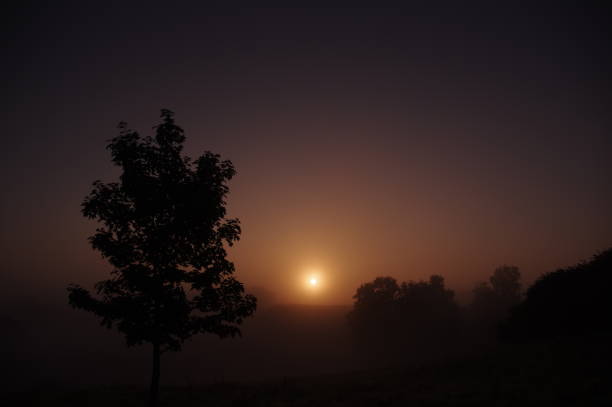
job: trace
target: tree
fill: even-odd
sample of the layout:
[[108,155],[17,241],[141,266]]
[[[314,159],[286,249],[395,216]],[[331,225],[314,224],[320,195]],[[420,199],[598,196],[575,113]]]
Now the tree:
[[360,285],[353,297],[355,299],[353,310],[347,315],[348,321],[353,330],[357,331],[358,337],[368,339],[383,336],[397,325],[397,313],[395,309],[397,305],[397,298],[399,294],[399,286],[396,280],[391,277],[377,277],[374,281]]
[[509,339],[527,339],[569,336],[577,338],[600,334],[609,335],[612,331],[612,303],[610,292],[612,285],[612,247],[602,252],[595,254],[590,260],[581,262],[575,265],[544,274],[529,287],[521,304],[514,309],[501,328],[502,337]]
[[414,344],[421,343],[431,343],[449,338],[449,333],[454,332],[458,326],[459,308],[455,301],[453,291],[445,288],[443,276],[432,275],[428,281],[404,282],[399,285],[393,277],[378,277],[374,281],[361,285],[354,296],[355,301],[353,309],[348,316],[349,323],[359,339],[367,344],[381,342],[388,349],[394,345],[404,346],[408,343]]
[[88,241],[112,266],[111,277],[95,285],[96,295],[77,285],[68,286],[70,306],[91,312],[101,319],[101,324],[109,328],[114,327],[124,334],[128,346],[151,343],[153,363],[150,398],[150,405],[157,405],[160,373],[160,355],[167,351],[179,351],[185,340],[198,333],[209,333],[223,337],[240,335],[239,324],[256,310],[256,298],[245,293],[242,284],[233,277],[234,264],[226,259],[226,248],[238,240],[241,232],[239,220],[226,218],[226,197],[229,191],[227,183],[236,173],[232,163],[208,151],[195,160],[183,155],[184,131],[175,123],[173,111],[161,110],[162,122],[156,128],[155,137],[142,137],[122,122],[119,126],[120,132],[108,145],[113,163],[122,169],[119,182],[106,183],[95,181],[91,192],[82,203],[82,215],[102,223]]
[[399,301],[401,305],[402,312],[412,325],[418,326],[425,331],[432,331],[438,332],[440,327],[446,327],[450,324],[455,323],[459,313],[459,308],[455,300],[453,291],[445,287],[444,278],[439,275],[432,275],[428,282],[424,281],[402,283],[400,290]]
[[503,266],[497,267],[489,279],[489,283],[483,282],[477,284],[473,290],[473,299],[470,307],[472,314],[478,321],[487,325],[495,324],[507,317],[510,309],[518,304],[521,298],[521,293],[520,272],[517,266]]
[[355,309],[368,309],[384,307],[394,302],[399,294],[399,286],[396,280],[391,277],[377,277],[373,282],[367,283],[362,285],[358,288],[356,294],[352,297],[356,300],[354,305]]
[[515,305],[520,301],[521,293],[520,272],[517,266],[505,266],[498,267],[490,278],[490,283],[494,293],[500,300],[502,302],[509,306]]

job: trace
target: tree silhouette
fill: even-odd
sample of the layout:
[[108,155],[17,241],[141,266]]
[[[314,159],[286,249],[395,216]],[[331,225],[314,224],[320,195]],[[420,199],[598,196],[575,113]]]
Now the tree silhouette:
[[420,327],[421,330],[428,332],[438,332],[445,327],[456,322],[459,312],[459,308],[454,298],[454,291],[445,288],[444,278],[439,275],[432,275],[428,282],[423,281],[415,282],[402,283],[398,300],[405,319],[409,318],[410,324]]
[[399,294],[399,286],[396,280],[391,277],[377,277],[373,282],[367,283],[360,286],[354,296],[355,302],[354,306],[356,310],[368,309],[384,308],[394,303]]
[[514,309],[507,321],[502,325],[501,334],[507,339],[528,339],[541,337],[570,336],[583,337],[587,335],[612,332],[612,323],[610,317],[612,313],[612,301],[610,295],[610,287],[612,287],[612,247],[593,256],[589,261],[581,262],[573,266],[544,274],[530,286],[522,303]]
[[494,273],[490,278],[490,281],[493,291],[501,301],[511,305],[517,304],[520,300],[521,294],[520,292],[521,288],[520,278],[521,276],[518,267],[505,265],[497,268]]
[[456,328],[459,315],[459,308],[454,299],[454,292],[445,288],[443,276],[432,275],[428,281],[404,282],[399,285],[393,277],[378,277],[374,281],[361,285],[356,291],[353,309],[348,315],[349,324],[360,340],[377,343],[382,340],[387,347],[395,344],[403,346],[409,341],[410,343],[437,341],[446,333]]
[[178,351],[185,340],[198,333],[210,333],[223,337],[240,335],[239,325],[245,317],[252,315],[256,307],[256,298],[244,293],[243,285],[233,277],[234,265],[226,259],[226,245],[230,246],[239,239],[241,230],[238,219],[226,219],[226,196],[229,191],[227,183],[236,173],[232,163],[208,151],[194,161],[182,154],[185,132],[175,123],[172,111],[161,110],[162,123],[156,127],[156,137],[142,137],[121,122],[119,135],[111,140],[109,146],[113,163],[123,169],[119,181],[106,184],[96,180],[91,191],[82,204],[82,214],[102,224],[88,240],[113,267],[110,279],[95,284],[97,295],[93,296],[84,288],[73,284],[68,287],[70,305],[94,313],[107,328],[115,327],[124,334],[128,346],[151,343],[153,363],[149,405],[157,405],[160,373],[160,355],[167,351]]
[[497,268],[489,279],[489,283],[482,282],[477,284],[473,290],[473,298],[470,307],[471,315],[480,323],[487,325],[494,325],[506,318],[511,308],[517,305],[521,299],[521,293],[520,272],[518,267],[505,265]]
[[368,339],[379,336],[384,336],[384,334],[397,329],[398,322],[397,302],[400,288],[396,280],[391,277],[377,277],[374,281],[366,283],[360,286],[353,297],[355,299],[353,310],[349,313],[347,317],[352,329],[356,331],[359,337]]

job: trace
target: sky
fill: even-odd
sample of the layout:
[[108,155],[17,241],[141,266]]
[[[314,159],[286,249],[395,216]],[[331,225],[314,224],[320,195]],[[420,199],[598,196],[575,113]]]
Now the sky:
[[[402,281],[425,279],[431,274],[442,274],[450,288],[465,293],[504,263],[519,266],[526,284],[545,272],[570,265],[612,245],[611,68],[609,16],[604,9],[586,2],[554,2],[554,6],[514,5],[505,6],[458,2],[433,2],[417,6],[374,8],[355,1],[351,7],[281,7],[247,6],[253,2],[94,3],[60,2],[25,2],[2,15],[2,68],[3,143],[1,166],[0,238],[2,297],[65,299],[65,286],[72,282],[88,285],[107,277],[109,266],[86,243],[96,224],[81,217],[80,204],[96,178],[111,182],[118,174],[105,147],[121,120],[142,134],[151,134],[161,108],[172,109],[187,135],[185,152],[194,157],[209,149],[232,161],[239,173],[230,184],[229,214],[242,220],[242,239],[229,253],[247,290],[282,303],[349,304],[358,285],[385,274]],[[307,276],[319,275],[318,289],[308,288]]]

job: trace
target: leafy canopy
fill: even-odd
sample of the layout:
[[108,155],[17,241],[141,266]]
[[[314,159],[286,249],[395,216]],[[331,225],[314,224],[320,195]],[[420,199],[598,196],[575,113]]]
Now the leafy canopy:
[[238,219],[226,219],[226,197],[229,191],[227,183],[236,173],[231,161],[220,159],[219,155],[208,152],[194,160],[182,155],[185,132],[175,123],[172,111],[161,110],[162,123],[156,127],[155,137],[142,137],[122,122],[119,126],[120,132],[108,145],[113,163],[123,169],[119,181],[111,183],[94,182],[93,189],[82,204],[82,214],[101,223],[89,241],[113,267],[110,279],[95,284],[96,297],[78,285],[69,285],[69,301],[72,306],[92,312],[101,318],[101,323],[109,328],[114,327],[125,334],[128,346],[146,343],[157,343],[165,350],[179,350],[184,340],[197,333],[211,333],[222,337],[240,334],[239,323],[255,311],[256,297],[245,294],[242,284],[233,278],[234,264],[226,259],[226,245],[232,246],[239,239],[241,230]]
[[494,325],[507,317],[511,309],[521,301],[521,274],[518,267],[514,266],[505,265],[496,268],[494,272],[490,277],[488,283],[484,282],[478,283],[473,290],[473,297],[470,306],[471,315],[475,320],[485,324]]
[[447,329],[453,325],[458,315],[458,307],[454,299],[454,292],[445,287],[443,277],[438,275],[431,275],[429,281],[405,282],[399,284],[393,277],[379,277],[372,281],[360,286],[353,297],[355,300],[353,308],[348,315],[349,323],[355,332],[360,335],[373,336],[387,339],[391,336],[407,334],[414,336]]

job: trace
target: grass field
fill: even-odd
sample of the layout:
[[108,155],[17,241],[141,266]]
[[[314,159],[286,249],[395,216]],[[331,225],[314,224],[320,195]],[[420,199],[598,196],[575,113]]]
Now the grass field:
[[[432,406],[612,406],[609,338],[599,338],[588,342],[567,340],[525,345],[503,345],[466,357],[418,365],[410,365],[323,376],[286,378],[257,382],[231,382],[189,387],[166,387],[162,389],[161,406]],[[140,406],[145,405],[146,389],[101,386],[96,388],[74,391],[56,388],[41,388],[5,395],[8,402],[2,405],[53,406]]]

